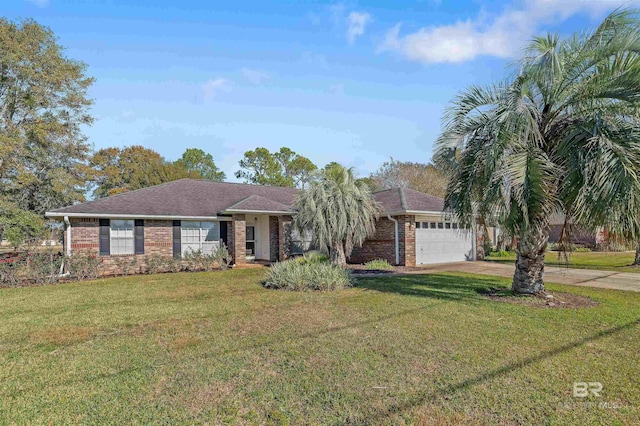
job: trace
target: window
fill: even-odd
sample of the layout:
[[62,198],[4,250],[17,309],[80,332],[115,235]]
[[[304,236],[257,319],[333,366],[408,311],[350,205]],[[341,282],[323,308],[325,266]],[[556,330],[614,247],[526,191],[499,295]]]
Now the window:
[[442,222],[438,222],[438,229],[444,229],[444,223]]
[[432,229],[436,229],[436,224],[435,222],[431,222],[430,224],[430,228]]
[[458,229],[458,223],[453,223],[452,226],[453,229]]
[[181,251],[183,256],[190,251],[200,251],[204,254],[211,254],[219,246],[220,232],[219,222],[181,221]]
[[446,222],[445,225],[445,229],[451,229],[451,224],[450,222]]
[[127,255],[134,254],[134,220],[110,220],[110,255]]
[[255,256],[255,226],[247,226],[246,229],[246,255],[249,256]]
[[427,229],[429,227],[429,223],[427,222],[422,222],[422,228]]
[[415,225],[416,229],[420,229],[420,222],[416,222]]

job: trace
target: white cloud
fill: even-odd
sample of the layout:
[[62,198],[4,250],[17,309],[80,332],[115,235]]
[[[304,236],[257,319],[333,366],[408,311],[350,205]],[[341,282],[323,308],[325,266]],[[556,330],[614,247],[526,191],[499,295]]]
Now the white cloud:
[[[378,51],[396,51],[409,60],[426,64],[435,63],[456,63],[471,60],[479,56],[510,57],[522,47],[538,29],[543,24],[561,21],[578,13],[585,13],[593,17],[597,17],[620,6],[620,0],[527,0],[520,8],[507,7],[499,15],[493,15],[482,12],[472,19],[447,25],[422,28],[415,32],[404,35],[400,34],[401,25],[397,24],[387,32],[385,38],[378,47]],[[632,0],[626,4],[634,3],[640,4],[640,0]]]
[[132,118],[135,116],[135,112],[132,110],[128,109],[121,111],[121,117],[127,119]]
[[229,92],[231,89],[231,83],[228,79],[221,78],[211,80],[207,81],[202,87],[204,101],[210,101],[216,97],[219,92]]
[[39,7],[43,8],[49,5],[49,0],[24,0],[35,5]]
[[348,26],[347,33],[347,39],[349,44],[353,44],[357,37],[364,35],[366,25],[372,20],[371,15],[365,12],[359,12],[351,11],[347,17],[347,22]]
[[270,75],[264,71],[246,68],[242,68],[240,71],[244,78],[251,83],[257,85],[269,79]]

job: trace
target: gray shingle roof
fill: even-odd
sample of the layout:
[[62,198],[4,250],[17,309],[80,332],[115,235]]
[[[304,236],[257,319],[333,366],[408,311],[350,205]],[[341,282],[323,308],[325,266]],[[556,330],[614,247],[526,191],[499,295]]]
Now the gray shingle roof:
[[444,199],[430,195],[408,188],[394,188],[374,193],[375,198],[382,206],[386,214],[387,213],[416,212],[442,212],[444,207]]
[[[183,179],[151,187],[128,192],[51,211],[56,215],[64,214],[111,215],[197,217],[213,217],[228,211],[250,211],[279,212],[290,211],[298,190],[293,188],[214,182],[203,180]],[[444,204],[443,199],[406,188],[395,188],[374,193],[375,198],[381,205],[385,213],[420,212],[418,211],[441,212]]]
[[[279,205],[292,206],[297,189],[292,188],[213,182],[204,180],[183,179],[124,193],[52,211],[52,213],[71,213],[166,216],[187,216],[210,217],[218,215],[229,207],[256,195],[267,202],[267,210],[275,204]],[[253,199],[251,206],[260,211],[259,200]]]

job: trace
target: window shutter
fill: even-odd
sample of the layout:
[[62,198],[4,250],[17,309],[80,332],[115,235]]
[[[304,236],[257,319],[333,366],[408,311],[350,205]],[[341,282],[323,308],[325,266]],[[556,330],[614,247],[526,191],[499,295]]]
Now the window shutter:
[[144,220],[136,219],[134,224],[135,246],[135,254],[144,254]]
[[181,220],[173,220],[173,256],[177,258],[181,257]]
[[99,219],[99,251],[100,255],[110,255],[110,219]]

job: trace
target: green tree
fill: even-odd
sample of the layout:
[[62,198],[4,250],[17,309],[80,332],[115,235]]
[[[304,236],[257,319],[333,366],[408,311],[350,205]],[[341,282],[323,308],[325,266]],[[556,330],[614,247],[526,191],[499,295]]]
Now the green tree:
[[13,22],[0,17],[0,182],[2,198],[14,203],[18,208],[42,214],[47,210],[84,200],[85,178],[85,162],[90,150],[80,127],[91,124],[93,120],[88,111],[92,102],[87,96],[87,91],[94,80],[85,75],[86,64],[64,57],[64,51],[51,31],[32,20]]
[[605,225],[632,238],[638,235],[640,215],[640,124],[638,110],[640,98],[640,23],[635,12],[618,11],[611,14],[595,31],[561,40],[555,35],[535,38],[530,44],[515,76],[506,82],[488,87],[473,87],[458,95],[445,116],[444,130],[437,143],[437,155],[451,156],[451,150],[455,150],[456,166],[447,189],[446,204],[469,226],[478,217],[494,217],[517,241],[517,257],[512,289],[520,293],[536,293],[544,290],[543,280],[545,249],[548,241],[550,215],[560,213],[577,225],[590,229]]
[[300,235],[310,231],[315,246],[327,251],[332,261],[341,265],[345,264],[354,247],[362,245],[367,237],[371,236],[375,230],[375,223],[380,211],[380,207],[372,195],[368,186],[355,178],[353,170],[334,165],[319,172],[316,179],[311,180],[308,188],[301,191],[296,199],[294,208],[297,212],[293,225]]
[[93,195],[98,198],[185,178],[202,178],[198,172],[185,170],[186,168],[167,161],[158,153],[142,146],[135,145],[130,147],[120,148],[113,147],[99,150],[91,157],[89,162],[92,172],[92,182],[94,186]]
[[0,202],[0,234],[2,238],[8,240],[16,250],[24,244],[35,240],[43,235],[45,227],[44,219],[38,214],[18,208],[15,204],[4,202]]
[[445,173],[432,164],[425,164],[414,162],[403,162],[392,159],[382,164],[382,166],[370,176],[370,180],[373,190],[380,190],[401,187],[409,188],[439,197],[444,197],[446,192],[447,180]]
[[246,180],[245,182],[263,185],[283,186],[303,188],[308,183],[313,172],[317,170],[317,166],[312,163],[309,159],[294,152],[288,148],[282,147],[278,152],[272,153],[265,148],[256,148],[255,150],[245,152],[244,157],[239,163],[241,169],[235,173],[236,177]]
[[202,179],[213,181],[224,181],[226,177],[225,173],[218,168],[215,163],[212,155],[203,151],[202,149],[190,148],[183,153],[181,158],[174,163],[179,167],[183,167],[187,173],[192,173],[200,175]]

